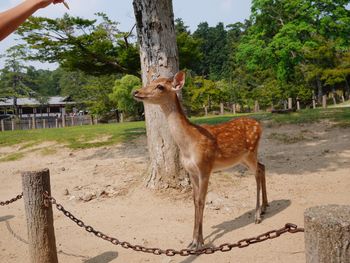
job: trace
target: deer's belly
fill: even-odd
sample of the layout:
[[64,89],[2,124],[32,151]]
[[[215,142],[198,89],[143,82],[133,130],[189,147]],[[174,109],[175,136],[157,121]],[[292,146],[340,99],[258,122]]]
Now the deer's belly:
[[240,157],[230,158],[224,158],[216,159],[214,163],[213,171],[223,170],[237,165],[241,163],[243,156],[238,156]]

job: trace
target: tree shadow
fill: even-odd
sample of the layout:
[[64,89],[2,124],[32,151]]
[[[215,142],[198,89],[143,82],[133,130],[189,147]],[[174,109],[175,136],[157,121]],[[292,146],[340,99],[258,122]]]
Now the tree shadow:
[[0,222],[5,222],[6,226],[7,229],[12,236],[19,241],[23,243],[28,244],[28,242],[23,238],[19,235],[15,233],[11,226],[9,222],[10,218],[11,219],[15,217],[12,215],[8,215],[6,216],[0,217]]
[[116,258],[118,257],[118,253],[114,251],[107,251],[95,257],[82,261],[85,263],[106,263],[110,262]]
[[[207,243],[204,246],[209,247],[213,246],[213,242],[218,239],[222,237],[226,234],[235,230],[246,226],[250,224],[254,223],[255,218],[254,217],[255,213],[255,209],[249,211],[232,220],[221,223],[217,225],[210,227],[215,230],[206,237],[205,236],[205,240],[212,239]],[[269,203],[269,207],[268,207],[266,212],[263,216],[263,220],[271,217],[279,213],[284,210],[291,205],[291,201],[283,199],[281,200],[275,200]],[[188,263],[192,262],[198,258],[198,256],[191,256],[180,262],[181,263]]]
[[[266,129],[266,133],[261,144],[261,155],[263,163],[265,163],[267,173],[271,172],[276,174],[287,173],[293,175],[307,174],[325,170],[332,171],[343,168],[350,168],[350,163],[349,158],[347,153],[350,148],[350,128],[339,128],[328,125],[323,126],[316,126],[309,127],[305,125],[299,125],[284,127],[275,131],[271,129]],[[316,131],[311,128],[317,129]],[[273,151],[270,150],[272,147]]]
[[0,222],[3,222],[11,219],[15,217],[12,215],[6,215],[8,216],[4,216],[0,217]]
[[[212,246],[214,241],[220,238],[226,234],[235,230],[246,226],[255,222],[255,209],[251,209],[253,210],[248,211],[240,216],[232,220],[224,222],[218,225],[212,227],[212,229],[216,229],[212,233],[205,237],[205,240],[211,239],[210,243],[208,243],[208,246]],[[269,203],[269,207],[268,207],[266,212],[263,216],[263,220],[271,217],[279,213],[284,210],[291,205],[291,201],[283,199],[281,200],[275,200]]]

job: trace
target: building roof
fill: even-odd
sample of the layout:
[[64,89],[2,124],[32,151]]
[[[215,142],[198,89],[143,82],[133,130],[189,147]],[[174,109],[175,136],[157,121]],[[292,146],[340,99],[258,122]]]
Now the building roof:
[[[63,105],[69,104],[73,103],[71,102],[69,97],[65,97],[56,96],[52,97],[48,97],[48,102],[43,105]],[[33,98],[17,98],[17,105],[20,106],[38,106],[42,105],[37,99]],[[0,106],[12,106],[13,104],[13,98],[7,98],[1,99],[0,97]]]

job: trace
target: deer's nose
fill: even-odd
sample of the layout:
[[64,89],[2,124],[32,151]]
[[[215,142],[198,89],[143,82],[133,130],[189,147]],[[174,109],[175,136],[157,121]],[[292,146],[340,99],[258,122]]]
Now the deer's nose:
[[132,93],[133,96],[137,95],[139,92],[138,90],[134,90]]

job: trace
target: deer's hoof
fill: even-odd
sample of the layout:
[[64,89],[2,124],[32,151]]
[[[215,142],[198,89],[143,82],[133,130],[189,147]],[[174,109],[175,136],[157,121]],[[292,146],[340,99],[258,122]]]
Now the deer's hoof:
[[255,224],[260,224],[262,221],[261,217],[257,217],[256,219],[255,217]]
[[188,246],[187,248],[190,249],[199,250],[203,248],[203,242],[201,242],[193,240]]

